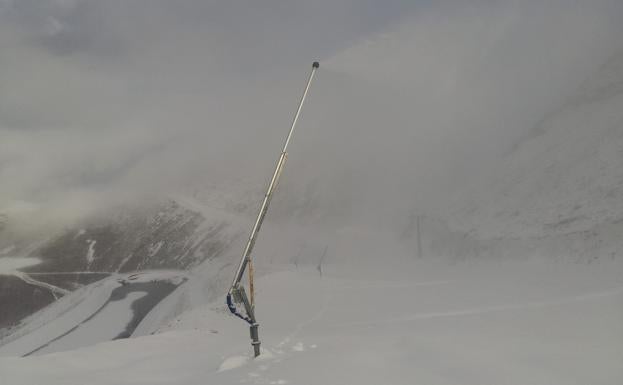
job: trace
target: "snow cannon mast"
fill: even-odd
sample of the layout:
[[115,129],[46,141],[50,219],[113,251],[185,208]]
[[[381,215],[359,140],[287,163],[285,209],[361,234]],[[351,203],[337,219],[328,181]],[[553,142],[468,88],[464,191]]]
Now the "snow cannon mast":
[[[246,321],[250,326],[250,335],[255,357],[260,356],[260,344],[258,332],[259,325],[255,316],[255,301],[253,269],[252,259],[251,255],[259,232],[269,206],[274,191],[276,187],[287,157],[287,148],[291,139],[294,129],[298,120],[305,100],[316,71],[319,67],[319,62],[315,61],[312,65],[312,69],[302,96],[295,114],[290,128],[265,195],[236,272],[226,298],[226,302],[229,309],[232,314]],[[248,297],[242,281],[247,266],[249,274],[249,295]],[[240,311],[236,305],[243,305]]]

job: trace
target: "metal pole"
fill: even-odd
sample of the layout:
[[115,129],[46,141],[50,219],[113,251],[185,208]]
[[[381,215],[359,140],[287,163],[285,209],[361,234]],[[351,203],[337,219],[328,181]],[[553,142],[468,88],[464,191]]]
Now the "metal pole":
[[255,302],[254,281],[254,272],[252,260],[253,259],[249,259],[248,263],[249,277],[249,288],[250,296],[249,296],[251,307],[255,307]]
[[422,244],[421,231],[421,215],[418,214],[416,217],[416,231],[417,251],[417,257],[419,258],[423,258]]
[[287,158],[287,149],[297,122],[312,81],[316,71],[319,67],[319,63],[314,61],[306,86],[295,114],[292,123],[276,165],[275,170],[269,184],[252,230],[227,296],[228,305],[233,313],[239,316],[234,307],[230,306],[232,297],[237,302],[241,301],[244,305],[248,316],[247,320],[250,324],[250,334],[255,357],[259,356],[260,352],[260,344],[258,330],[259,325],[256,321],[254,307],[254,292],[252,270],[250,266],[250,286],[251,304],[249,301],[240,283],[243,278],[246,267],[251,263],[251,254],[271,200],[275,188]]
[[237,270],[231,285],[230,291],[236,287],[242,279],[246,266],[248,262],[259,232],[272,197],[273,192],[286,159],[287,155],[287,149],[302,108],[315,73],[319,66],[319,62],[314,62],[312,68],[310,75],[293,120],[287,137],[284,143],[282,151],[277,162],[275,170],[269,184],[255,222],[250,235]]

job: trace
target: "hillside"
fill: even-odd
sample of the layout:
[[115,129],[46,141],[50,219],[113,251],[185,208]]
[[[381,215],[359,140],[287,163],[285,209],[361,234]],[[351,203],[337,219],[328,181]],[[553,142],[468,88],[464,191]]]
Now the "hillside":
[[[623,255],[623,242],[619,236],[623,228],[623,52],[613,57],[558,108],[547,114],[529,134],[516,143],[512,150],[495,168],[494,177],[479,180],[467,191],[461,191],[447,218],[452,230],[469,235],[473,247],[496,250],[506,254],[540,255],[552,258],[563,257],[585,261],[598,257],[614,258]],[[487,255],[493,252],[483,250]]]
[[216,210],[209,212],[198,212],[173,200],[169,199],[164,201],[131,207],[121,207],[110,209],[107,213],[88,218],[43,240],[34,238],[29,243],[22,241],[21,245],[7,243],[1,256],[3,262],[27,258],[34,263],[0,274],[0,301],[3,305],[0,310],[0,329],[15,326],[25,317],[72,291],[115,274],[156,269],[188,270],[207,259],[219,258],[242,233],[243,227],[234,215],[226,215]]

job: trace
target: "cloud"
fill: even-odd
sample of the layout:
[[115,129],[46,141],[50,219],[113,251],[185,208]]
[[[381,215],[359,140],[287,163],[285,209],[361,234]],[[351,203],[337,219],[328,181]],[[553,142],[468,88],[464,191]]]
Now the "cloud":
[[[446,206],[451,198],[463,195],[467,187],[489,177],[498,159],[508,153],[513,143],[531,129],[549,111],[561,105],[570,94],[614,53],[622,49],[623,28],[617,20],[622,13],[623,3],[611,1],[555,1],[450,1],[426,8],[324,61],[324,68],[330,68],[355,84],[348,99],[343,93],[337,98],[350,101],[335,119],[340,121],[340,126],[352,126],[344,135],[359,138],[363,132],[373,139],[359,148],[373,164],[366,164],[369,172],[376,171],[374,178],[360,187],[370,195],[368,207],[377,205],[379,196],[399,213],[404,207],[437,208]],[[345,118],[357,123],[350,125]]]
[[401,215],[407,208],[439,206],[464,181],[486,173],[487,166],[496,157],[613,52],[621,40],[621,7],[617,1],[499,1],[383,2],[346,0],[241,2],[140,0],[131,2],[116,0],[30,1],[0,2],[0,212],[10,207],[55,207],[54,215],[78,216],[109,201],[147,194],[186,193],[209,186],[225,185],[228,180],[246,180],[260,191],[275,160],[312,61],[320,58],[322,66],[294,139],[275,212],[304,204],[325,215],[338,215],[352,222]]

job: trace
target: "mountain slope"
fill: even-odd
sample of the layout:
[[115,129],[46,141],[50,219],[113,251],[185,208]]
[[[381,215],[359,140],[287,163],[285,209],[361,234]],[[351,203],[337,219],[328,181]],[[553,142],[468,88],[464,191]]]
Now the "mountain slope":
[[117,208],[95,218],[88,218],[77,225],[70,227],[48,240],[31,240],[35,247],[10,247],[2,258],[6,262],[24,253],[37,263],[0,275],[0,301],[3,305],[0,315],[0,328],[15,327],[20,320],[71,291],[118,273],[158,269],[188,270],[207,259],[219,258],[242,233],[241,223],[245,221],[215,210],[202,213],[186,207],[172,200],[130,208]]
[[[526,240],[534,243],[525,247],[543,255],[549,250],[553,256],[566,254],[583,259],[590,258],[591,253],[612,257],[623,255],[623,243],[617,235],[623,229],[623,54],[619,53],[610,60],[559,108],[549,114],[525,137],[515,145],[514,150],[497,167],[494,178],[478,185],[469,194],[464,194],[449,216],[450,225],[454,230],[469,234],[475,240],[501,241],[506,240]],[[464,201],[464,195],[471,198]]]

